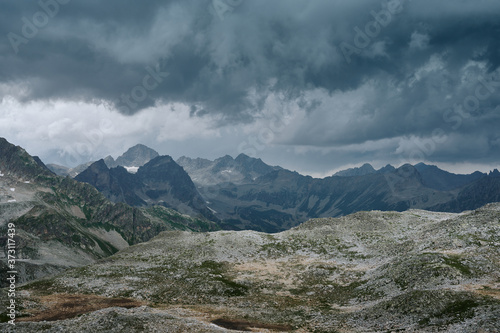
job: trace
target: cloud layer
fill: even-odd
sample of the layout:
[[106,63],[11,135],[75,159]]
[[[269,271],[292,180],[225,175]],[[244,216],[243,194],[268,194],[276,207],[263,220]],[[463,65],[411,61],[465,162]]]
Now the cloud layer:
[[[228,0],[182,0],[140,2],[127,0],[94,1],[42,0],[38,2],[2,1],[0,15],[0,97],[5,101],[11,98],[21,105],[49,105],[53,103],[83,103],[94,107],[95,117],[106,117],[107,112],[117,112],[134,118],[155,109],[156,117],[169,117],[173,104],[185,111],[176,124],[196,124],[217,136],[222,128],[240,126],[249,135],[257,136],[257,144],[243,138],[238,146],[241,151],[261,153],[260,144],[290,146],[296,152],[313,151],[347,157],[346,151],[351,151],[349,163],[364,159],[426,160],[452,163],[460,161],[492,163],[500,158],[500,70],[500,2],[493,0],[466,1],[396,0],[381,1],[301,0],[250,1]],[[186,133],[184,140],[196,138],[180,125],[174,131]],[[54,127],[62,126],[63,117],[55,111]],[[277,116],[287,129],[271,125]],[[148,131],[160,130],[153,126]]]

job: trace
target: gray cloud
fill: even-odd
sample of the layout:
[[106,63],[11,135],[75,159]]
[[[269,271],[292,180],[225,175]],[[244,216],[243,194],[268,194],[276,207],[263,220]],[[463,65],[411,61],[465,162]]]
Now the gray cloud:
[[[500,53],[500,3],[495,0],[465,1],[404,1],[276,0],[218,1],[234,5],[225,13],[212,9],[213,1],[186,0],[156,1],[71,1],[41,0],[44,5],[57,4],[57,12],[27,37],[28,26],[43,9],[38,2],[1,1],[0,17],[0,84],[22,87],[16,98],[23,102],[57,99],[103,103],[125,114],[132,114],[156,104],[181,102],[189,106],[191,117],[218,116],[219,125],[250,123],[262,114],[266,98],[273,93],[285,96],[284,107],[291,101],[301,100],[306,115],[290,126],[290,132],[280,135],[280,143],[289,145],[339,148],[348,145],[359,145],[386,139],[402,140],[431,139],[437,129],[446,133],[448,141],[438,144],[428,159],[460,160],[465,150],[470,158],[497,159],[500,121],[498,104]],[[458,105],[464,105],[466,96],[474,96],[480,84],[479,77],[491,82],[494,91],[469,113],[459,113]],[[462,144],[467,137],[475,137],[471,149],[456,150],[443,148]],[[410,154],[407,144],[399,147],[400,154]],[[345,44],[354,52],[345,57]],[[13,41],[13,32],[24,41]],[[387,12],[392,8],[396,8],[388,19]]]

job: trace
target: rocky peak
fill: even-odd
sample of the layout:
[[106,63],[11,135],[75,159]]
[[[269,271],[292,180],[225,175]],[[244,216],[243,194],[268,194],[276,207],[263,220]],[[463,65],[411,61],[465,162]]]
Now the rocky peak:
[[387,165],[383,167],[378,170],[377,169],[377,173],[389,173],[395,171],[396,169],[395,167],[389,164],[387,164]]
[[146,176],[150,179],[162,179],[169,175],[166,174],[175,171],[179,171],[179,169],[182,169],[170,156],[166,155],[164,156],[159,156],[151,160],[139,168],[137,175],[140,177]]
[[4,173],[9,172],[20,178],[33,179],[39,176],[55,176],[38,157],[34,158],[27,153],[23,148],[14,145],[10,143],[4,138],[0,138],[0,172]]
[[184,167],[185,169],[196,168],[205,168],[210,166],[213,162],[207,159],[201,158],[197,158],[193,159],[185,156],[181,156],[176,162],[180,165]]
[[226,166],[234,163],[234,159],[229,155],[225,155],[225,156],[218,158],[213,162],[218,166]]
[[413,165],[409,164],[404,164],[395,170],[398,175],[404,178],[416,178],[420,179],[421,177],[417,169]]
[[123,166],[134,166],[138,167],[142,166],[151,160],[159,156],[158,152],[142,144],[138,144],[128,149],[123,155],[122,155],[116,159],[116,164]]
[[500,176],[500,171],[499,173],[498,169],[495,169],[489,173],[489,176],[492,177],[499,178]]
[[376,172],[374,168],[368,163],[364,163],[361,167],[349,168],[350,169],[340,171],[334,174],[334,176],[349,177],[357,176],[361,176],[374,173]]

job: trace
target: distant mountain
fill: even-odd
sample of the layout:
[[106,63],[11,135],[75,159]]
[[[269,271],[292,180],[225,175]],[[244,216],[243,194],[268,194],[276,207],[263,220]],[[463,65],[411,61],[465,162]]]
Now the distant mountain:
[[69,172],[70,168],[65,166],[63,166],[56,164],[47,164],[47,166],[53,173],[57,175],[64,176],[69,175]]
[[161,205],[175,209],[182,213],[193,215],[201,215],[210,219],[214,219],[213,215],[188,175],[170,156],[158,156],[139,168],[136,174],[129,173],[124,167],[109,168],[103,160],[98,161],[74,178],[77,180],[94,186],[109,199],[114,202],[123,202],[133,206],[142,206]]
[[334,174],[334,176],[347,177],[358,176],[362,176],[375,173],[376,171],[370,164],[366,163],[360,167],[350,168],[346,170],[340,171]]
[[205,159],[192,159],[184,156],[178,159],[177,163],[183,167],[195,183],[203,186],[229,182],[235,184],[241,184],[252,183],[259,177],[276,170],[280,170],[280,167],[270,166],[266,164],[260,159],[250,157],[244,154],[241,154],[234,159],[228,155],[212,161]]
[[62,176],[69,176],[73,178],[80,173],[89,167],[93,162],[87,162],[72,168],[55,164],[47,164],[47,166],[51,171],[57,175]]
[[344,170],[338,172],[333,175],[335,176],[344,177],[348,177],[363,176],[376,173],[388,173],[392,172],[396,170],[396,168],[389,164],[382,168],[378,170],[376,170],[368,163],[366,163],[360,167],[351,168]]
[[469,184],[462,188],[460,190],[455,199],[445,203],[436,205],[429,208],[431,210],[438,211],[459,212],[476,209],[488,203],[495,202],[500,202],[500,173],[496,168],[494,171]]
[[418,170],[422,177],[423,184],[429,187],[437,190],[446,191],[456,189],[464,186],[471,183],[476,180],[477,180],[487,175],[477,171],[471,174],[465,175],[461,175],[450,173],[446,171],[440,169],[436,166],[432,165],[427,165],[423,163],[420,163],[414,166]]
[[[115,160],[112,156],[107,156],[104,160],[105,164],[110,168],[121,166],[126,168],[130,172],[137,172],[138,167],[142,166],[159,155],[156,151],[142,144],[137,144],[129,149]],[[62,176],[69,176],[73,178],[88,168],[88,167],[96,161],[89,161],[91,162],[84,163],[73,168],[68,167],[55,164],[48,164],[47,167],[56,174]]]
[[420,163],[415,166],[405,165],[397,169],[389,164],[377,170],[367,163],[359,167],[337,172],[334,176],[321,179],[315,179],[275,166],[268,165],[261,160],[241,154],[235,159],[227,155],[212,161],[207,159],[182,157],[177,160],[178,166],[169,156],[159,160],[156,166],[146,164],[140,167],[135,166],[158,153],[142,145],[138,145],[128,150],[120,159],[126,168],[108,166],[116,161],[109,157],[91,168],[78,179],[94,185],[114,202],[124,202],[138,207],[159,204],[176,209],[187,214],[200,214],[206,218],[220,221],[225,229],[250,229],[268,232],[276,232],[293,227],[310,218],[340,216],[362,210],[392,210],[401,211],[412,208],[457,212],[463,210],[474,209],[484,204],[498,200],[498,192],[495,177],[476,172],[469,175],[456,175],[433,166]]
[[[92,263],[99,259],[110,255],[127,246],[148,240],[165,230],[218,230],[218,225],[205,219],[196,219],[183,216],[177,212],[163,207],[134,208],[122,203],[113,203],[108,200],[92,186],[69,178],[60,177],[52,173],[38,158],[30,156],[25,150],[0,138],[0,234],[0,246],[6,249],[7,222],[13,222],[16,227],[16,267],[19,273],[17,282],[24,282],[47,275],[51,275],[71,267]],[[0,287],[6,284],[6,251],[0,251]],[[119,175],[107,175],[119,179]],[[100,183],[105,183],[105,179],[99,179]],[[99,169],[103,165],[95,165]],[[121,173],[129,175],[126,171]]]
[[113,202],[122,202],[134,206],[145,206],[148,204],[138,196],[135,192],[138,189],[142,188],[142,183],[135,177],[120,166],[109,169],[103,159],[101,159],[91,165],[85,170],[75,177],[76,180],[87,183],[92,185],[109,199]]
[[115,160],[109,155],[105,160],[106,164],[110,167],[120,166],[127,167],[140,167],[142,166],[151,160],[159,156],[158,152],[146,146],[141,144],[137,144],[129,149]]
[[3,176],[2,177],[11,175],[18,178],[22,178],[27,181],[31,181],[39,179],[43,179],[46,177],[51,177],[54,175],[38,157],[31,157],[23,148],[10,144],[5,138],[0,138],[0,172]]
[[387,164],[387,165],[383,167],[376,171],[378,173],[382,173],[382,174],[386,173],[390,173],[396,170],[397,169],[393,166],[389,164]]
[[322,179],[316,179],[286,170],[280,170],[274,171],[258,178],[252,183],[241,185],[226,183],[201,188],[202,193],[210,203],[210,207],[217,211],[226,228],[249,229],[274,232],[290,228],[312,217],[328,217],[345,215],[356,211],[373,210],[392,210],[401,211],[411,208],[423,208],[440,203],[448,202],[454,198],[452,193],[437,191],[424,186],[420,174],[412,165],[405,165],[390,173],[374,173],[363,176],[353,177],[341,177],[335,176]]
[[[487,175],[477,171],[471,174],[460,175],[451,173],[438,168],[437,166],[424,164],[425,163],[419,163],[415,166],[422,178],[422,183],[426,186],[433,189],[441,191],[450,191],[464,186]],[[379,170],[375,170],[370,164],[367,163],[362,166],[348,169],[340,171],[334,174],[334,176],[345,177],[363,176],[376,173],[391,173],[396,169],[389,164]]]

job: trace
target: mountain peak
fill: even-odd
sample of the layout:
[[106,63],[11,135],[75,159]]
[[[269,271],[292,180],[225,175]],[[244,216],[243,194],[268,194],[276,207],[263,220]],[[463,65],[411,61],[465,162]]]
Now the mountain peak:
[[142,144],[138,144],[128,149],[123,155],[122,155],[116,159],[116,165],[127,166],[133,166],[138,167],[142,166],[151,160],[159,156],[159,153],[152,149]]
[[109,169],[104,159],[101,159],[93,163],[88,167],[95,170],[109,170]]
[[233,157],[229,155],[226,154],[225,156],[218,158],[213,162],[219,163],[217,162],[227,162],[234,161]]
[[[243,153],[240,153],[235,159],[235,161],[246,161],[254,159],[254,158],[251,157]],[[259,158],[258,160],[260,160]]]
[[369,174],[375,173],[376,171],[371,164],[367,163],[366,163],[359,167],[351,168],[344,170],[338,172],[333,175],[335,176],[346,177],[361,176]]
[[495,168],[493,171],[490,171],[489,176],[492,177],[496,177],[494,178],[500,177],[500,173],[498,169]]
[[396,170],[396,168],[390,164],[387,164],[387,165],[383,167],[376,171],[377,173],[381,173],[383,174],[392,172]]
[[9,143],[6,139],[0,137],[0,172],[8,171],[14,174],[18,177],[34,178],[38,176],[54,176],[54,173],[48,169],[38,157],[32,157],[22,148]]

